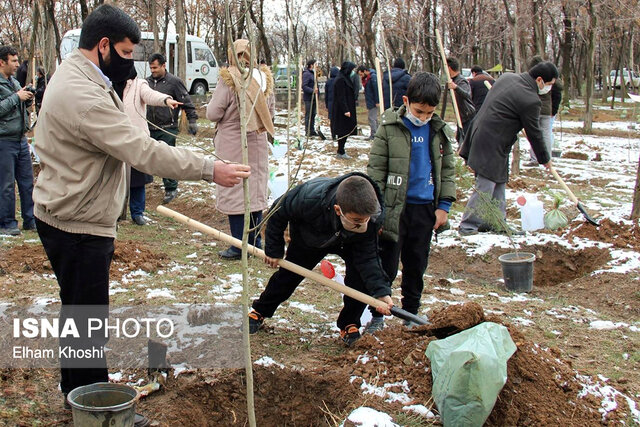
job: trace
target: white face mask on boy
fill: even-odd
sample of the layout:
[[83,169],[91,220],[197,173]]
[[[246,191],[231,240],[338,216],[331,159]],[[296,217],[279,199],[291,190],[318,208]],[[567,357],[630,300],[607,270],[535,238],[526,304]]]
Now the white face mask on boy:
[[425,120],[421,120],[417,117],[412,114],[409,107],[406,108],[405,116],[412,124],[418,127],[421,127],[427,124],[431,119],[431,117]]

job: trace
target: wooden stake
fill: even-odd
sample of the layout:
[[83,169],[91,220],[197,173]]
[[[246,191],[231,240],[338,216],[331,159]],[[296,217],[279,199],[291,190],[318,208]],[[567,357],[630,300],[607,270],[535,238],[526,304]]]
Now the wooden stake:
[[382,115],[384,111],[384,105],[382,83],[382,73],[380,64],[380,60],[377,56],[375,59],[375,67],[377,75],[377,88],[379,97],[379,101],[378,102],[380,114]]
[[[443,63],[444,72],[446,73],[448,83],[452,81],[448,68],[447,59],[444,49],[439,30],[437,29],[435,30],[436,34],[437,42]],[[449,88],[454,108],[454,110],[458,127],[461,129],[463,128],[460,116],[458,105],[456,100],[455,93],[454,89]]]

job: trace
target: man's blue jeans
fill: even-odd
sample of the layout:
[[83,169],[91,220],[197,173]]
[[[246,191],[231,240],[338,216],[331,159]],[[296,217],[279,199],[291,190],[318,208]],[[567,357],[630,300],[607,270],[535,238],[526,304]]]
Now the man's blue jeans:
[[142,216],[145,209],[146,194],[145,185],[137,187],[130,187],[129,203],[131,215],[132,219],[138,216]]
[[34,203],[32,198],[33,188],[33,173],[31,157],[26,138],[19,141],[0,140],[0,228],[17,228],[18,224],[15,215],[15,189],[14,182],[17,181],[21,206],[21,212],[23,220],[23,227],[28,226],[33,226],[35,223],[33,212]]

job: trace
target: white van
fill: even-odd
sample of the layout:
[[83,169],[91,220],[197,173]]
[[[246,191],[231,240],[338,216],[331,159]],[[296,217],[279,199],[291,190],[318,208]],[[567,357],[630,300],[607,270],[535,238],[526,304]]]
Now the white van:
[[[191,94],[203,95],[217,85],[219,70],[217,62],[212,52],[203,39],[192,35],[186,35],[186,42],[187,47],[186,86]],[[148,62],[149,56],[154,53],[153,47],[154,41],[153,33],[142,31],[140,43],[135,48],[133,56],[138,77],[145,78],[151,75]],[[81,29],[68,30],[61,41],[60,52],[63,61],[78,45]],[[168,34],[167,45],[162,53],[167,59],[167,70],[174,75],[177,69],[176,34]],[[160,39],[163,40],[163,35],[159,34]]]

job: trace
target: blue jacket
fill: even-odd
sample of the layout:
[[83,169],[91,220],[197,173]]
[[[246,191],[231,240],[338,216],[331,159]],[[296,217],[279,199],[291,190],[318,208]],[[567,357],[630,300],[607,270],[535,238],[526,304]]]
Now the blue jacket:
[[328,111],[328,116],[330,121],[332,119],[333,101],[333,91],[335,80],[339,72],[339,68],[334,66],[330,69],[330,73],[329,77],[330,77],[327,81],[325,85],[325,105]]
[[[403,105],[402,96],[406,94],[406,93],[411,76],[405,69],[393,68],[391,70],[393,106],[397,108]],[[386,110],[390,108],[389,95],[389,82],[388,71],[383,73],[383,87],[384,109]]]
[[377,103],[379,103],[379,99],[377,83],[377,77],[376,73],[374,69],[370,69],[371,76],[367,83],[365,84],[364,91],[366,103],[366,108],[369,110],[375,108]]
[[303,100],[306,101],[311,101],[313,97],[314,93],[314,83],[315,79],[314,74],[310,69],[306,68],[303,72],[302,76],[302,80]]

